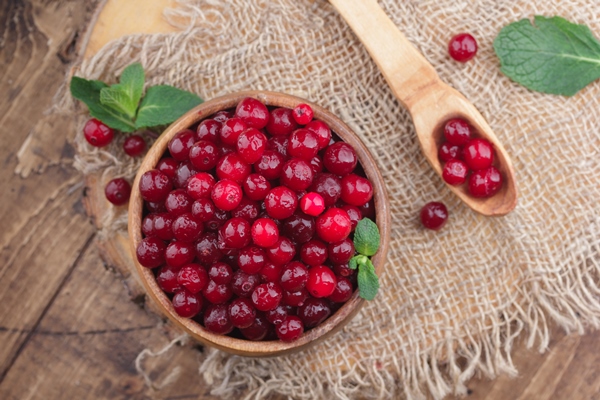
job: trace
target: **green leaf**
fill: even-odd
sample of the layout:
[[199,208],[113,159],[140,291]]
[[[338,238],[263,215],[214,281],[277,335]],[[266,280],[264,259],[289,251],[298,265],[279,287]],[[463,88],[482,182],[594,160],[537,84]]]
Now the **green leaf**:
[[501,70],[506,76],[528,88],[540,92],[569,96],[573,95],[590,83],[600,77],[600,43],[593,35],[587,26],[572,23],[562,17],[551,17],[535,16],[534,25],[527,19],[512,23],[503,28],[495,39],[493,46],[501,64]]
[[379,288],[379,280],[372,263],[369,259],[367,262],[359,265],[358,274],[357,278],[358,284],[359,294],[361,298],[368,300],[373,300],[377,293]]
[[194,94],[171,86],[163,85],[150,87],[141,103],[136,121],[136,128],[150,127],[153,126],[170,124],[192,108],[203,102],[201,98]]
[[360,256],[353,256],[349,261],[348,266],[349,268],[354,270],[355,269],[358,267],[358,263],[357,258]]
[[73,77],[70,84],[70,89],[71,93],[76,99],[80,100],[86,104],[92,117],[97,118],[110,127],[125,132],[133,132],[135,128],[133,121],[128,116],[102,104],[100,101],[100,91],[108,86],[104,83],[96,80],[88,80],[78,77]]
[[119,84],[115,84],[107,88],[102,89],[100,95],[100,100],[102,104],[110,107],[119,112],[127,115],[132,119],[134,118],[142,95],[145,77],[143,68],[140,63],[134,63],[125,68],[122,73]]
[[354,233],[354,245],[357,252],[363,255],[370,256],[374,255],[378,250],[380,243],[380,234],[377,225],[371,220],[367,218],[362,218],[358,223]]

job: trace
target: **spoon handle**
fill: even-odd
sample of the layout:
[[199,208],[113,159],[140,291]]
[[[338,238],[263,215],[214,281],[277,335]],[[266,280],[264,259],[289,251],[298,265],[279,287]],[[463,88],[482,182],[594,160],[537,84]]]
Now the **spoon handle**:
[[423,94],[429,88],[437,86],[441,81],[433,67],[407,39],[385,13],[375,0],[328,0],[335,7],[364,45],[384,76],[388,84],[398,99],[409,109],[419,98],[418,94]]

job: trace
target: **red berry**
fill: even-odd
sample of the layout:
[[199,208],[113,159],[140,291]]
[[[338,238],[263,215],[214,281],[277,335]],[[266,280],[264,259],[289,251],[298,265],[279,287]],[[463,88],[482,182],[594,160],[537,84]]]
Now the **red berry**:
[[292,110],[287,108],[276,108],[271,111],[269,120],[265,128],[268,133],[273,136],[286,136],[292,133],[298,126],[292,114]]
[[242,197],[240,204],[234,209],[231,212],[232,217],[240,217],[245,218],[251,222],[252,222],[258,217],[259,211],[259,206],[257,202],[253,201],[246,197]]
[[292,216],[297,207],[298,203],[296,194],[288,188],[283,186],[279,186],[269,191],[265,199],[265,206],[267,214],[271,217],[277,219],[284,219]]
[[231,323],[237,328],[247,328],[251,326],[254,322],[256,317],[256,311],[252,303],[249,299],[243,298],[235,298],[230,304],[228,308],[229,315]]
[[348,237],[351,231],[351,222],[347,212],[339,208],[332,207],[334,208],[330,208],[317,218],[316,226],[316,230],[319,237],[326,242],[330,243],[334,242],[338,242]]
[[181,268],[177,274],[177,283],[186,289],[189,293],[198,293],[202,291],[207,285],[209,280],[207,272],[201,265],[197,264],[187,264]]
[[266,262],[266,255],[264,250],[256,246],[248,246],[240,251],[237,259],[239,268],[243,271],[249,274],[254,274],[258,273],[262,269]]
[[353,232],[358,223],[362,218],[362,215],[360,210],[358,207],[350,205],[343,205],[341,208],[348,213],[348,215],[350,218],[352,226],[351,228]]
[[336,276],[347,277],[352,276],[355,274],[356,270],[350,269],[348,264],[346,263],[344,264],[335,264],[333,265],[333,269],[336,275]]
[[348,301],[351,297],[353,293],[353,287],[351,281],[344,277],[337,278],[337,283],[335,288],[331,295],[327,298],[333,302],[338,303],[344,303]]
[[205,172],[201,172],[194,175],[188,180],[187,187],[187,192],[189,196],[194,199],[210,198],[212,190],[215,184],[215,178],[210,174]]
[[337,282],[336,276],[331,269],[325,266],[317,266],[310,269],[308,273],[308,279],[306,282],[306,287],[308,291],[313,297],[318,298],[326,297],[331,295],[335,289]]
[[162,240],[169,241],[174,238],[172,230],[173,216],[168,213],[151,213],[144,218],[142,225],[142,231],[146,237],[154,236]]
[[204,223],[207,230],[216,231],[230,218],[230,213],[227,212],[215,207],[215,211],[213,217]]
[[270,261],[274,264],[279,265],[284,265],[291,261],[296,254],[296,250],[294,245],[291,240],[286,237],[279,237],[277,243],[273,246],[267,249],[267,256]]
[[121,178],[116,178],[110,181],[109,181],[105,188],[105,195],[108,201],[117,206],[123,205],[128,202],[131,192],[131,185],[125,179]]
[[317,298],[308,298],[303,305],[298,308],[298,316],[304,324],[306,328],[311,328],[321,324],[323,322],[331,315],[331,308],[329,304],[325,299]]
[[326,208],[332,206],[337,202],[341,195],[342,190],[341,185],[341,179],[333,174],[327,173],[316,174],[312,184],[309,189],[311,192],[315,192],[322,196],[324,200]]
[[181,289],[175,293],[172,302],[174,308],[178,315],[184,318],[191,318],[198,314],[202,306],[202,297],[197,294],[193,294],[184,289]]
[[462,62],[466,62],[472,59],[476,55],[478,48],[477,42],[473,36],[467,33],[460,33],[451,38],[448,47],[448,51],[451,57],[457,61]]
[[164,257],[167,264],[173,267],[181,267],[192,262],[195,256],[195,252],[194,245],[190,243],[178,242],[171,242],[167,247],[164,253]]
[[190,149],[193,145],[195,141],[195,136],[193,131],[187,129],[178,133],[169,141],[168,146],[169,151],[172,157],[178,161],[185,161],[189,159],[189,155]]
[[160,202],[165,200],[172,188],[172,183],[168,176],[157,170],[151,170],[144,173],[141,177],[139,183],[139,188],[142,198],[148,202]]
[[293,109],[292,114],[294,119],[297,123],[301,125],[305,125],[309,123],[313,118],[314,113],[310,105],[302,103],[298,105]]
[[124,140],[123,146],[124,152],[131,157],[135,157],[139,156],[145,152],[146,148],[146,143],[142,137],[138,135],[133,135]]
[[296,158],[292,158],[283,165],[282,172],[280,179],[282,184],[295,191],[301,191],[307,189],[312,183],[314,175],[313,171],[309,163],[301,159]]
[[467,164],[462,161],[458,160],[450,160],[445,164],[442,172],[442,176],[444,181],[451,185],[459,185],[463,184],[466,180],[469,170]]
[[282,270],[282,266],[267,262],[261,269],[259,273],[260,278],[264,282],[278,282],[281,276]]
[[208,171],[216,166],[220,156],[219,149],[215,143],[207,140],[202,140],[193,144],[189,152],[189,159],[194,168],[199,171]]
[[302,211],[306,214],[313,216],[317,216],[321,214],[325,209],[325,203],[323,197],[319,194],[314,192],[310,192],[303,196],[300,201],[300,207]]
[[292,307],[298,307],[302,306],[309,297],[310,296],[307,290],[304,288],[296,292],[292,292],[284,291],[283,294],[282,303]]
[[496,167],[491,166],[491,167],[473,172],[469,179],[468,188],[471,195],[478,198],[490,197],[497,193],[500,189],[503,181],[502,176]]
[[242,190],[239,184],[229,179],[222,179],[213,186],[211,194],[211,197],[216,207],[222,210],[227,211],[233,210],[235,208],[240,204],[243,195]]
[[198,126],[196,133],[196,140],[199,141],[206,140],[215,143],[219,143],[222,126],[222,122],[220,122],[215,119],[204,119]]
[[228,306],[225,304],[213,304],[209,305],[204,313],[203,324],[206,329],[211,332],[224,335],[230,333],[234,328],[234,327],[229,317]]
[[222,254],[218,247],[218,239],[216,234],[211,232],[202,234],[195,244],[195,250],[196,256],[201,263],[205,265],[209,265],[221,259]]
[[462,147],[451,144],[447,142],[441,145],[437,155],[442,162],[446,162],[455,159],[462,159]]
[[332,137],[331,131],[329,127],[326,123],[316,120],[314,120],[304,127],[310,131],[311,131],[317,135],[318,145],[319,151],[327,147]]
[[318,155],[314,157],[313,157],[310,162],[309,164],[314,174],[315,175],[322,172],[323,170],[323,163],[320,157]]
[[142,240],[137,247],[136,254],[138,260],[141,265],[147,268],[155,268],[165,263],[165,252],[166,246],[163,241],[155,237],[149,237]]
[[448,212],[446,207],[443,203],[437,202],[430,202],[425,205],[422,209],[420,215],[421,221],[424,227],[433,230],[438,230],[442,228],[447,221],[448,217]]
[[236,296],[241,297],[250,297],[255,288],[260,284],[260,279],[258,275],[252,274],[248,274],[241,270],[239,270],[234,273],[233,278],[231,284],[232,290]]
[[247,197],[252,200],[257,201],[263,200],[271,189],[271,185],[267,179],[263,175],[257,174],[251,174],[243,181],[243,190]]
[[259,160],[266,148],[267,138],[263,133],[253,128],[249,128],[241,133],[237,142],[237,152],[242,159],[244,161],[249,164],[253,164]]
[[295,341],[301,336],[304,331],[304,327],[301,319],[296,316],[287,316],[280,324],[276,326],[276,333],[278,338],[283,341],[288,342]]
[[174,179],[176,174],[177,169],[180,164],[174,158],[170,157],[164,157],[157,163],[156,169],[161,172],[168,176],[170,179]]
[[153,213],[159,213],[166,212],[166,209],[164,205],[164,202],[145,202],[146,209],[150,212]]
[[314,218],[301,212],[296,212],[290,217],[284,220],[282,225],[282,229],[287,237],[288,237],[297,244],[304,243],[312,239],[315,233],[315,222]]
[[233,118],[234,114],[230,111],[226,110],[221,110],[214,114],[213,119],[219,122],[223,123],[229,119]]
[[277,283],[271,282],[258,285],[254,290],[251,297],[253,303],[256,308],[261,311],[268,311],[273,309],[277,307],[281,300],[283,295],[281,287]]
[[269,333],[269,329],[271,325],[267,320],[265,316],[258,313],[253,323],[250,327],[240,329],[240,331],[245,338],[249,340],[255,341],[259,341],[264,339],[267,335]]
[[230,300],[233,295],[230,285],[226,284],[220,284],[212,280],[209,280],[208,284],[202,292],[202,294],[206,300],[213,304],[222,304],[226,303]]
[[180,164],[177,168],[175,173],[175,177],[173,179],[173,183],[176,188],[186,188],[189,181],[192,176],[199,172],[194,168],[192,164],[188,161]]
[[108,145],[112,140],[114,136],[114,130],[95,118],[92,118],[85,123],[84,130],[84,136],[88,143],[95,147],[103,147]]
[[284,266],[282,270],[282,274],[280,278],[280,284],[282,288],[287,291],[294,292],[301,290],[305,285],[308,279],[309,271],[307,267],[300,262],[296,261],[292,261]]
[[187,193],[184,189],[177,189],[170,192],[167,197],[165,201],[165,206],[167,210],[171,215],[176,216],[191,212],[193,200]]
[[306,243],[302,245],[300,252],[300,257],[303,262],[311,266],[318,266],[323,264],[327,260],[328,256],[328,246],[320,240],[313,239]]
[[212,264],[208,270],[208,277],[213,281],[218,284],[228,284],[232,280],[233,276],[233,271],[231,267],[227,264],[223,262],[217,262]]
[[289,142],[288,136],[274,136],[268,140],[267,145],[267,150],[275,151],[285,157],[288,157],[287,149]]
[[266,179],[271,180],[277,179],[280,177],[283,167],[285,161],[284,156],[277,152],[272,150],[266,150],[263,154],[258,162],[254,164],[255,171],[265,177]]
[[341,199],[348,204],[357,206],[361,206],[368,202],[373,196],[373,189],[369,180],[354,174],[350,174],[342,177],[341,194]]
[[156,281],[159,287],[164,291],[168,293],[174,293],[182,289],[182,285],[178,281],[178,269],[165,265],[159,269],[156,277]]
[[474,170],[478,170],[487,168],[491,166],[494,158],[494,152],[492,144],[486,140],[482,139],[473,139],[464,147],[463,152],[464,160],[470,169]]
[[263,129],[268,123],[270,115],[266,106],[258,100],[249,97],[242,100],[236,107],[235,116],[242,119],[250,128]]
[[198,221],[193,217],[191,213],[185,213],[180,215],[173,221],[172,228],[175,239],[182,242],[186,242],[190,243],[195,241],[199,238],[203,231],[203,227],[202,223]]
[[223,244],[223,248],[228,249],[240,249],[245,247],[251,242],[251,228],[249,222],[243,218],[236,217],[229,220],[219,229],[219,242]]
[[202,198],[195,201],[192,205],[191,213],[193,217],[199,221],[204,222],[209,221],[214,218],[216,207],[213,202],[209,199],[205,198]]
[[265,248],[274,246],[277,242],[279,238],[279,230],[276,223],[272,220],[268,218],[261,218],[256,220],[253,224],[251,229],[252,239],[254,243],[258,246]]
[[316,155],[319,149],[319,144],[317,135],[311,131],[304,129],[297,129],[290,135],[287,150],[289,156],[300,158],[309,161]]
[[247,124],[239,118],[231,118],[223,123],[220,133],[220,139],[222,143],[228,146],[236,146],[238,138],[242,132],[248,128]]
[[468,143],[470,139],[471,135],[471,130],[469,124],[463,119],[456,118],[450,120],[445,124],[444,129],[444,135],[446,140],[452,145],[462,146]]
[[246,177],[251,173],[251,166],[244,162],[238,154],[234,153],[229,153],[220,159],[217,164],[216,170],[216,174],[219,179],[229,179],[235,181],[239,183],[243,182]]
[[290,313],[292,311],[290,306],[280,303],[275,309],[265,312],[265,316],[270,323],[276,326],[280,324]]
[[337,142],[327,147],[323,156],[323,163],[326,169],[330,172],[341,176],[346,175],[352,172],[358,163],[358,157],[353,147],[347,143],[341,142]]
[[347,238],[339,242],[331,243],[328,246],[328,257],[332,264],[344,264],[348,263],[350,259],[354,256],[355,251],[354,244],[352,240]]

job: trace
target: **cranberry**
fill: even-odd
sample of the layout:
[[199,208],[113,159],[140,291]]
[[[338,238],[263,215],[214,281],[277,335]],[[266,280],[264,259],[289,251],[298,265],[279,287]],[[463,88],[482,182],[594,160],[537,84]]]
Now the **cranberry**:
[[351,223],[351,228],[353,232],[358,223],[362,218],[362,215],[360,210],[358,207],[350,205],[344,205],[340,208],[347,212],[349,217],[350,217]]
[[178,269],[166,265],[161,267],[156,276],[156,281],[159,287],[164,291],[168,293],[174,293],[180,290],[182,286],[178,281]]
[[190,149],[193,145],[195,141],[195,136],[193,131],[187,129],[178,133],[169,141],[168,146],[169,151],[172,157],[178,161],[185,161],[189,159],[189,155]]
[[307,189],[312,183],[314,174],[310,164],[303,160],[296,158],[292,158],[283,165],[281,177],[281,183],[293,190],[300,191]]
[[212,231],[217,231],[226,221],[230,219],[230,213],[227,212],[215,207],[215,211],[213,217],[204,223],[206,229]]
[[137,135],[131,135],[124,141],[123,145],[123,149],[126,154],[132,157],[136,157],[142,155],[146,149],[146,142],[141,136]]
[[259,206],[257,202],[253,201],[246,197],[242,197],[240,204],[236,208],[231,211],[231,215],[234,217],[240,217],[245,218],[251,222],[255,220],[258,216],[259,212]]
[[235,151],[237,150],[233,147],[221,145],[219,147],[219,153],[220,157],[223,157],[228,154],[237,152]]
[[318,266],[323,264],[327,260],[328,256],[328,246],[320,240],[313,239],[306,243],[302,245],[300,252],[300,257],[303,262],[311,266]]
[[157,170],[151,170],[144,173],[141,177],[139,183],[139,188],[142,198],[148,202],[160,202],[165,200],[172,188],[172,183],[168,176]]
[[247,197],[252,200],[257,201],[263,200],[271,189],[271,185],[267,179],[262,175],[254,173],[249,175],[243,182],[243,190]]
[[201,265],[197,264],[187,264],[180,269],[177,275],[177,280],[178,284],[184,287],[188,292],[193,293],[198,293],[202,291],[207,285],[209,280],[207,272]]
[[277,152],[272,150],[266,150],[258,162],[254,166],[255,171],[265,177],[266,179],[271,180],[278,179],[282,172],[285,160],[284,161],[284,156]]
[[276,326],[276,333],[278,338],[283,341],[288,342],[295,341],[301,336],[304,331],[304,327],[302,322],[300,318],[296,316],[287,316],[280,324]]
[[231,283],[232,291],[239,297],[250,297],[255,288],[260,284],[260,278],[256,275],[252,274],[248,274],[241,270],[239,270],[234,273],[233,278]]
[[375,208],[374,201],[372,200],[362,206],[359,207],[359,209],[363,218],[375,219],[376,214],[375,212]]
[[157,237],[162,240],[168,241],[173,239],[173,235],[172,228],[173,218],[170,214],[166,213],[153,213],[146,216],[143,221],[142,226],[142,231],[146,237],[153,236]]
[[292,261],[284,266],[282,270],[282,274],[280,280],[280,284],[283,289],[287,291],[294,292],[301,290],[305,285],[308,279],[309,271],[307,267],[300,262],[296,261]]
[[239,183],[243,182],[245,178],[249,175],[251,171],[251,167],[240,158],[240,156],[235,153],[231,153],[224,156],[218,161],[216,169],[216,173],[219,179],[229,179],[235,181]]
[[420,212],[420,216],[423,226],[429,229],[434,230],[438,230],[442,228],[447,221],[448,217],[448,212],[446,207],[443,203],[437,202],[430,202],[425,205]]
[[263,311],[267,311],[276,308],[279,304],[282,298],[283,293],[281,287],[277,283],[269,282],[258,285],[254,290],[251,297],[253,303],[258,310]]
[[314,113],[310,105],[302,103],[298,105],[292,110],[292,114],[294,119],[297,123],[301,125],[305,125],[312,121]]
[[342,190],[341,183],[341,179],[334,175],[329,173],[322,173],[316,175],[314,179],[312,184],[309,189],[311,192],[315,192],[322,196],[324,200],[326,208],[332,206],[337,202],[341,195]]
[[237,106],[235,112],[235,116],[242,119],[249,127],[260,129],[264,128],[267,124],[269,120],[269,113],[267,108],[261,101],[249,97],[242,100]]
[[264,316],[257,314],[257,315],[253,323],[250,327],[240,329],[240,331],[245,338],[249,340],[255,341],[259,341],[264,339],[267,335],[269,331],[270,324]]
[[277,265],[284,265],[292,260],[296,253],[296,249],[291,240],[285,237],[280,237],[275,245],[267,249],[267,256],[271,262]]
[[253,128],[249,128],[240,134],[237,143],[237,152],[243,161],[249,164],[253,164],[259,160],[266,148],[267,138],[263,133]]
[[266,262],[259,272],[259,276],[263,282],[279,282],[282,272],[282,266],[278,265],[268,262]]
[[332,294],[336,286],[337,280],[335,275],[331,269],[325,266],[319,266],[310,268],[308,275],[308,279],[306,283],[306,288],[313,297],[318,298],[326,297]]
[[228,264],[221,262],[217,262],[212,264],[208,271],[208,275],[215,283],[220,284],[227,284],[232,280],[233,276],[233,272],[232,268]]
[[351,222],[347,212],[339,208],[332,207],[330,208],[317,218],[316,226],[316,230],[319,237],[326,242],[330,243],[334,242],[338,242],[348,237],[351,231]]
[[341,199],[348,204],[357,206],[361,206],[369,201],[373,196],[373,189],[369,180],[354,174],[350,174],[342,177],[342,184]]
[[466,163],[462,161],[458,160],[450,160],[445,164],[442,172],[442,176],[445,182],[451,185],[459,185],[463,184],[466,180],[469,170]]
[[469,179],[468,188],[469,188],[469,192],[472,196],[480,198],[486,197],[490,197],[497,193],[500,189],[503,181],[502,176],[496,167],[491,166],[491,167],[473,172]]
[[274,246],[277,242],[279,238],[279,230],[276,223],[272,220],[268,218],[260,218],[254,222],[251,229],[252,239],[254,243],[258,246],[263,247],[269,247]]
[[351,297],[353,293],[353,287],[351,281],[344,277],[338,277],[336,286],[332,294],[328,297],[332,302],[339,303],[344,303],[348,301]]
[[242,190],[239,184],[229,179],[222,179],[213,186],[211,194],[211,197],[216,207],[222,210],[227,211],[233,210],[235,208],[239,205],[242,199]]
[[195,248],[196,256],[201,263],[207,265],[216,262],[222,258],[222,254],[218,247],[218,242],[217,235],[213,233],[206,233],[201,236],[195,244]]
[[226,110],[221,110],[214,114],[213,118],[215,121],[223,123],[229,119],[233,118],[234,116],[233,112]]
[[449,143],[453,145],[462,146],[468,143],[470,139],[471,135],[471,130],[469,124],[463,119],[456,118],[450,120],[445,124],[444,129],[444,134],[445,138]]
[[168,157],[163,157],[158,163],[156,169],[163,173],[173,180],[175,178],[177,167],[178,169],[179,163],[174,158]]
[[191,213],[185,213],[178,216],[174,221],[172,225],[173,234],[175,238],[179,241],[186,242],[193,242],[197,240],[203,231],[203,227],[202,223],[194,219]]
[[276,136],[269,139],[267,143],[267,150],[275,151],[285,157],[288,157],[287,149],[289,142],[288,136]]
[[319,146],[318,145],[319,150],[326,148],[330,143],[332,136],[331,131],[328,125],[322,121],[314,120],[309,123],[305,128],[312,132],[316,134]]
[[287,305],[293,307],[298,307],[302,306],[309,297],[308,291],[304,288],[298,291],[294,292],[283,291],[283,295],[282,302]]
[[308,129],[297,129],[290,135],[287,150],[288,155],[309,161],[314,157],[315,157],[319,149],[319,144],[317,135]]
[[455,60],[461,62],[466,62],[472,59],[476,55],[478,48],[477,42],[473,36],[467,33],[460,33],[451,38],[448,47],[448,51],[451,57]]
[[491,166],[494,158],[494,151],[491,143],[483,139],[473,139],[464,147],[463,152],[464,160],[470,169],[474,170],[478,170],[487,168]]
[[310,162],[309,164],[312,170],[314,175],[315,175],[322,172],[323,170],[323,164],[321,158],[317,155],[318,156],[313,157]]
[[165,206],[169,213],[170,213],[174,216],[178,216],[187,213],[191,212],[193,200],[187,193],[184,189],[177,189],[169,193],[165,201]]
[[249,222],[243,218],[236,217],[229,220],[219,229],[219,241],[223,243],[224,248],[231,249],[240,249],[247,246],[251,240],[251,228]]
[[152,213],[162,213],[167,211],[163,201],[159,202],[145,202],[145,205],[148,211]]
[[336,275],[336,276],[347,277],[354,275],[356,270],[350,269],[348,264],[346,263],[344,264],[335,264],[333,265],[333,269]]
[[106,146],[111,143],[114,136],[114,130],[103,123],[97,119],[93,118],[86,122],[83,130],[86,141],[91,145],[95,147],[102,147]]
[[155,268],[165,263],[165,251],[166,247],[163,241],[155,237],[149,237],[142,240],[137,247],[136,254],[138,260],[141,265],[147,268]]
[[291,307],[286,305],[280,304],[275,309],[265,312],[265,316],[270,323],[276,326],[280,324],[291,312]]
[[298,244],[301,244],[307,242],[312,239],[315,233],[315,222],[314,218],[301,212],[297,212],[283,222],[282,229],[288,237]]
[[199,171],[208,171],[216,166],[220,156],[219,149],[215,143],[205,140],[194,143],[189,152],[189,159],[194,168]]
[[229,317],[228,306],[224,304],[213,304],[209,305],[204,313],[203,324],[206,329],[211,332],[224,335],[230,333],[234,328],[234,327]]
[[131,192],[131,185],[125,179],[121,178],[116,178],[110,181],[109,181],[105,188],[105,195],[108,201],[115,205],[119,206],[124,204],[128,202]]
[[185,162],[180,164],[176,170],[174,179],[173,180],[174,186],[178,188],[186,188],[188,183],[192,176],[199,172],[194,168],[190,162]]
[[265,264],[266,260],[266,256],[265,252],[261,248],[254,246],[248,246],[239,252],[237,260],[239,268],[243,271],[249,274],[254,274],[258,273],[262,269]]
[[187,193],[194,199],[210,198],[213,187],[215,184],[215,180],[213,176],[208,173],[201,172],[194,175],[188,180],[187,187]]
[[215,143],[219,142],[222,126],[223,121],[219,121],[215,119],[206,119],[199,123],[196,133],[196,140],[201,141],[206,140]]
[[314,192],[310,192],[303,196],[300,201],[300,208],[305,214],[313,216],[317,216],[321,214],[325,209],[325,203],[323,197],[319,194]]
[[291,109],[285,108],[276,108],[271,111],[269,120],[265,128],[268,133],[273,136],[286,136],[292,133],[298,126],[293,116]]
[[223,123],[220,133],[220,138],[222,143],[228,146],[236,146],[238,138],[242,132],[248,128],[247,124],[239,118],[231,118]]
[[174,308],[178,315],[184,318],[192,318],[200,312],[202,305],[202,297],[197,294],[193,294],[184,289],[181,289],[175,293],[172,302]]
[[164,253],[164,257],[167,264],[173,267],[180,267],[193,262],[195,255],[194,247],[191,243],[177,242],[171,242],[167,247]]
[[330,261],[334,264],[343,264],[348,263],[350,259],[354,256],[355,251],[354,244],[352,240],[347,238],[339,242],[333,243],[328,244],[328,256]]
[[237,328],[247,328],[251,326],[254,322],[256,317],[256,311],[252,303],[249,299],[243,298],[235,298],[230,304],[228,308],[229,315],[231,323]]
[[288,188],[283,186],[278,186],[270,191],[265,198],[265,205],[267,214],[271,217],[277,219],[284,219],[291,216],[297,208],[298,202],[296,194]]
[[352,172],[358,163],[358,157],[353,147],[347,143],[341,142],[337,142],[327,147],[323,156],[323,163],[326,169],[331,173],[343,176]]
[[437,155],[442,162],[446,162],[455,159],[462,159],[462,147],[450,144],[447,142],[441,145]]
[[202,292],[204,298],[213,304],[221,304],[225,303],[229,301],[233,295],[230,285],[226,284],[220,284],[210,279],[207,285]]
[[329,304],[326,300],[317,298],[308,298],[303,305],[298,308],[298,316],[302,321],[306,328],[311,328],[316,326],[320,324],[328,318],[331,314],[331,308]]

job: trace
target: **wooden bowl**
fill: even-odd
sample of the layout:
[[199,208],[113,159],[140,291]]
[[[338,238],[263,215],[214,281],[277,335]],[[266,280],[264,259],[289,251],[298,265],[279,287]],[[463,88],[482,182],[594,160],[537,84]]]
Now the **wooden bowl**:
[[206,102],[192,109],[167,128],[150,149],[144,159],[134,181],[129,206],[129,218],[128,222],[130,246],[137,272],[148,294],[156,302],[163,313],[174,323],[200,342],[234,354],[248,356],[271,356],[291,353],[309,347],[331,335],[343,327],[360,309],[364,302],[358,295],[358,289],[341,308],[320,325],[307,331],[295,342],[269,341],[250,341],[212,333],[193,320],[178,316],[166,294],[159,288],[152,270],[142,266],[137,262],[136,249],[142,238],[143,201],[139,189],[139,181],[142,174],[154,168],[167,149],[168,142],[176,133],[193,125],[219,111],[234,108],[243,98],[250,97],[256,98],[268,106],[293,108],[300,103],[310,104],[314,111],[314,118],[324,121],[342,139],[354,147],[366,175],[373,184],[376,220],[381,232],[381,247],[372,260],[378,275],[382,274],[388,248],[390,232],[390,219],[388,199],[382,177],[374,160],[364,145],[352,130],[338,118],[325,109],[300,98],[284,94],[261,91],[250,91],[230,94]]

